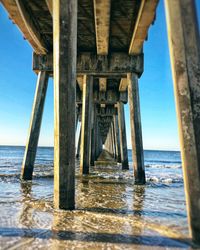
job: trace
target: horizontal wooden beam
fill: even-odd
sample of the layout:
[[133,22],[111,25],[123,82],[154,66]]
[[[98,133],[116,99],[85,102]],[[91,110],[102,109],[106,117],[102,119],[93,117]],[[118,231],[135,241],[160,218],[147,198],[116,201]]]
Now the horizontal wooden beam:
[[[102,93],[97,90],[94,90],[93,95],[93,102],[97,104],[112,105],[113,105],[120,101],[124,103],[125,105],[128,101],[128,96],[127,91],[123,92],[119,92],[118,90],[107,90],[106,92],[102,92],[104,93],[103,99],[102,97]],[[83,103],[82,102],[82,96],[80,91],[77,91],[76,100],[77,104]]]
[[133,33],[129,49],[129,54],[137,54],[141,53],[141,50],[143,46],[143,43],[147,36],[149,27],[152,23],[154,21],[157,4],[158,4],[159,0],[142,0],[141,3],[139,11]]
[[94,14],[95,22],[96,36],[97,54],[100,55],[107,55],[108,53],[109,46],[109,42],[110,22],[110,16],[111,0],[94,0]]
[[104,108],[99,108],[97,111],[97,116],[101,116],[102,117],[107,116],[111,116],[112,118],[112,116],[117,114],[117,108],[111,107],[113,108],[109,108],[108,106]]
[[[131,56],[125,53],[112,53],[106,56],[98,55],[92,53],[88,53],[84,52],[78,54],[77,59],[77,75],[85,75],[83,74],[92,75],[98,77],[117,76],[121,77],[125,77],[127,73],[131,73],[132,72],[136,73],[140,76],[143,72],[143,54],[137,55],[133,55]],[[33,56],[33,69],[36,73],[40,71],[49,71],[51,75],[53,72],[53,59],[52,54],[42,55],[38,55],[34,53]]]

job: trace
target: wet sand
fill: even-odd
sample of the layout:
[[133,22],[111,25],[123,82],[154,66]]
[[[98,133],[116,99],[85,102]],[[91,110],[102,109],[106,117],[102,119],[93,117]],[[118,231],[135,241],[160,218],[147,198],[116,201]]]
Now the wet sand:
[[[120,166],[110,167],[97,167],[93,168],[89,177],[81,178],[77,171],[76,182],[76,211],[58,211],[53,208],[53,179],[51,176],[41,177],[35,176],[32,182],[20,182],[19,178],[15,176],[1,177],[0,188],[0,248],[5,249],[116,249],[191,249],[191,243],[188,237],[187,220],[185,210],[184,197],[176,196],[177,192],[182,192],[178,186],[170,187],[166,185],[162,186],[147,183],[147,186],[134,186],[133,183],[132,171],[121,171]],[[169,195],[172,199],[168,200]]]

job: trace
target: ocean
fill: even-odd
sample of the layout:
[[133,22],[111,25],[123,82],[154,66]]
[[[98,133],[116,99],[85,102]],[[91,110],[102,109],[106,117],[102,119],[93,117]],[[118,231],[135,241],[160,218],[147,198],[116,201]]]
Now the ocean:
[[179,248],[190,249],[185,199],[181,163],[180,152],[174,151],[160,151],[148,150],[144,151],[147,184],[143,186],[134,185],[131,150],[128,151],[130,170],[122,171],[120,165],[103,167],[92,167],[88,177],[81,177],[79,173],[79,161],[76,162],[76,211],[55,210],[53,206],[53,148],[39,147],[36,159],[33,180],[25,182],[20,181],[20,172],[25,147],[5,146],[0,146],[0,249],[107,249],[175,249]]

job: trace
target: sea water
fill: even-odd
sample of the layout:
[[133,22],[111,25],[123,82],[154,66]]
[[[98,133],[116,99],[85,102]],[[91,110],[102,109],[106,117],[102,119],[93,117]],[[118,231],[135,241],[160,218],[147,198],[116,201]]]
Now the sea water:
[[176,151],[164,151],[144,150],[147,185],[143,186],[134,185],[131,150],[128,151],[130,170],[122,171],[120,165],[91,167],[89,176],[81,177],[79,173],[79,161],[76,162],[76,209],[72,211],[55,210],[53,204],[53,148],[43,147],[38,148],[34,171],[33,180],[25,182],[19,180],[24,151],[24,147],[0,146],[0,249],[8,249],[89,249],[146,249],[191,248],[188,238],[188,228],[180,153]]

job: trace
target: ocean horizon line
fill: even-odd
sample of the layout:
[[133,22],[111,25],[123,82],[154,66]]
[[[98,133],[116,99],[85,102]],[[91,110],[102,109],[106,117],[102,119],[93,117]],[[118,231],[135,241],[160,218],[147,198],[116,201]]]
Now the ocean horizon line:
[[[175,152],[180,152],[180,149],[153,149],[145,148],[142,150],[147,151],[160,151]],[[0,144],[0,147],[24,147],[27,145],[16,145],[4,144]],[[54,146],[39,145],[38,148],[54,148]],[[128,150],[132,150],[131,148],[127,148]]]

